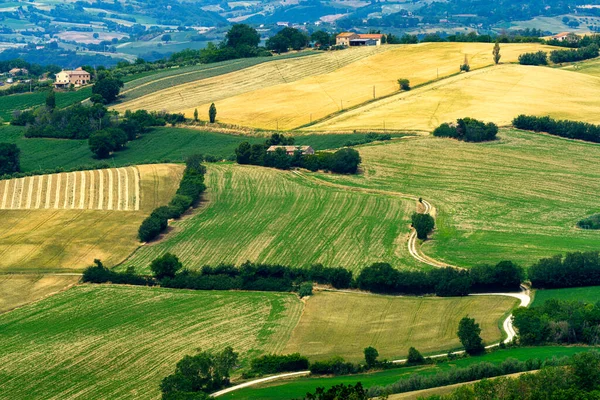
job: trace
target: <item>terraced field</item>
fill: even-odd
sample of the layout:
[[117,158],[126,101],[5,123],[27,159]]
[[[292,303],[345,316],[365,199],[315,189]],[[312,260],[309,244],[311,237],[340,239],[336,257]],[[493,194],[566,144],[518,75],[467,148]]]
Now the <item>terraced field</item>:
[[[192,116],[194,108],[206,103],[216,102],[225,98],[270,86],[297,81],[309,76],[327,73],[372,55],[389,50],[391,47],[350,49],[342,52],[327,52],[314,56],[277,60],[206,79],[192,81],[178,85],[174,82],[161,90],[157,85],[154,91],[147,91],[147,95],[117,104],[114,108],[119,111],[142,109],[160,111],[179,112],[190,109],[192,113],[188,117]],[[201,112],[201,119],[207,119],[207,112]],[[198,74],[197,79],[202,78]]]
[[56,174],[33,176],[23,178],[0,181],[0,210],[60,209],[135,211],[140,211],[140,173],[137,167],[127,167],[123,168],[84,171]]
[[129,255],[138,245],[137,230],[142,220],[157,206],[167,204],[177,189],[183,166],[168,164],[116,169],[59,174],[0,181],[1,203],[0,217],[7,228],[0,232],[0,271],[80,271],[98,257],[108,265],[114,265]]
[[[404,78],[409,79],[412,87],[456,74],[466,54],[472,69],[493,65],[492,44],[470,43],[423,43],[418,45],[383,46],[387,51],[367,57],[331,71],[323,71],[318,74],[307,74],[300,80],[285,83],[242,94],[232,93],[225,99],[217,101],[218,119],[223,122],[266,129],[292,129],[309,123],[326,116],[398,91],[397,79]],[[502,48],[502,62],[515,62],[522,53],[550,48],[534,44],[504,44]],[[197,103],[186,108],[186,103],[172,105],[191,117]],[[198,107],[200,115],[206,115],[210,102]],[[401,108],[395,111],[395,115],[411,115]],[[378,121],[377,128],[381,128],[381,117]],[[316,57],[309,60],[317,61]]]
[[188,268],[198,268],[206,264],[216,265],[222,262],[240,264],[247,260],[302,266],[320,263],[330,266],[342,266],[352,270],[358,270],[373,262],[386,261],[398,266],[411,266],[415,263],[408,253],[406,243],[409,231],[408,217],[416,207],[415,202],[393,196],[354,192],[319,186],[304,178],[289,172],[259,167],[220,164],[208,166],[207,182],[208,194],[206,205],[192,216],[173,223],[173,230],[163,241],[140,248],[121,268],[132,265],[139,271],[147,272],[149,262],[167,251],[176,254]]
[[369,346],[377,348],[382,359],[399,359],[407,357],[409,347],[414,346],[425,354],[437,353],[461,347],[456,334],[459,320],[466,315],[476,319],[482,328],[482,337],[487,345],[502,339],[498,322],[502,316],[517,304],[517,299],[498,296],[474,296],[458,298],[426,298],[381,296],[366,294],[356,294],[333,292],[319,292],[309,298],[299,323],[284,350],[285,353],[299,352],[313,359],[325,359],[335,355],[341,356],[348,360],[359,361],[363,359],[363,349]]
[[177,361],[187,354],[193,354],[199,349],[221,349],[229,345],[241,354],[242,360],[259,353],[281,351],[300,315],[302,307],[296,295],[269,293],[183,291],[141,287],[85,285],[79,286],[39,302],[0,316],[0,391],[3,398],[76,399],[132,399],[137,398],[158,399],[160,379],[172,372]]
[[571,251],[597,250],[600,237],[600,232],[576,229],[576,224],[582,217],[598,212],[597,194],[600,190],[599,145],[563,139],[547,135],[511,130],[501,130],[498,141],[477,144],[430,137],[418,137],[376,146],[367,146],[360,148],[365,173],[357,176],[344,176],[329,174],[312,174],[314,178],[347,186],[352,189],[359,187],[413,194],[425,198],[437,208],[436,229],[432,240],[425,243],[423,250],[425,254],[453,265],[470,266],[483,262],[496,263],[502,260],[512,260],[527,266],[541,258]]
[[[600,104],[589,100],[600,90],[600,77],[545,67],[536,67],[516,65],[501,65],[455,76],[411,91],[401,93],[342,114],[308,128],[313,131],[380,130],[385,129],[430,131],[443,122],[451,122],[459,118],[467,116],[508,126],[514,117],[520,114],[540,115],[549,115],[555,118],[577,120],[595,123],[600,123]],[[547,82],[560,82],[560,84],[548,85]]]

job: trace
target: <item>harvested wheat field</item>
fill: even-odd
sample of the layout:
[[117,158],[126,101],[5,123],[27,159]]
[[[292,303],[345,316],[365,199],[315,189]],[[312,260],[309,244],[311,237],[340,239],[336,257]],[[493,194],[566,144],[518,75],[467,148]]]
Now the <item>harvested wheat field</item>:
[[504,125],[510,124],[513,118],[520,114],[547,115],[554,117],[596,123],[600,122],[600,102],[589,100],[595,98],[600,89],[600,78],[593,76],[553,68],[515,65],[501,65],[459,75],[358,108],[307,128],[312,131],[349,130],[380,130],[385,129],[430,131],[443,122],[450,122],[462,117],[471,117]]
[[80,275],[64,275],[50,274],[46,275],[28,274],[10,274],[6,275],[0,275],[0,314],[28,303],[39,300],[69,287],[77,283],[80,279]]
[[243,361],[262,353],[281,352],[300,316],[302,305],[296,296],[291,294],[247,292],[218,292],[171,290],[157,288],[102,285],[81,285],[34,304],[28,305],[0,316],[0,392],[3,398],[18,399],[160,399],[160,380],[174,371],[176,363],[185,355],[193,355],[198,350],[219,350],[231,345]]
[[167,252],[177,255],[186,267],[193,269],[221,263],[233,263],[238,265],[248,260],[296,266],[308,266],[314,263],[322,263],[328,266],[340,266],[353,270],[361,269],[373,262],[389,262],[396,266],[415,265],[408,253],[406,242],[409,231],[409,217],[416,207],[416,202],[394,196],[354,192],[316,185],[306,178],[287,171],[251,166],[209,164],[206,178],[208,202],[191,216],[173,223],[173,230],[162,241],[141,247],[120,268],[135,266],[138,272],[147,272],[151,261]]
[[482,329],[481,336],[487,344],[499,341],[501,337],[499,322],[505,314],[517,304],[517,299],[499,296],[473,296],[458,298],[426,298],[383,296],[379,295],[332,292],[318,292],[308,299],[302,316],[283,352],[288,353],[298,352],[313,359],[325,359],[334,355],[343,357],[347,360],[358,361],[363,359],[363,349],[369,346],[377,348],[381,358],[390,360],[405,358],[411,345],[425,354],[441,352],[462,347],[456,335],[459,320],[466,315],[476,319]]
[[[158,111],[180,112],[190,108],[193,115],[193,108],[206,103],[219,101],[225,98],[267,87],[296,81],[309,76],[327,73],[367,57],[387,51],[393,47],[364,47],[342,52],[328,52],[313,56],[286,59],[272,61],[233,72],[169,87],[162,90],[157,90],[146,95],[129,100],[125,96],[125,101],[113,107],[119,111],[143,109]],[[208,114],[204,112],[203,117],[206,119]]]
[[44,271],[81,270],[97,257],[108,265],[114,265],[129,255],[138,245],[137,230],[142,220],[157,206],[167,204],[177,189],[183,166],[166,164],[46,175],[0,181],[0,217],[7,228],[0,233],[0,271]]
[[[491,52],[493,45],[477,43],[424,43],[417,45],[408,45],[394,46],[386,52],[368,57],[326,74],[315,75],[295,82],[275,86],[228,98],[217,102],[218,118],[222,122],[268,129],[291,129],[304,125],[328,115],[398,91],[397,79],[404,78],[409,79],[412,86],[418,85],[455,74],[467,54],[471,68],[475,69],[493,64]],[[515,62],[519,54],[541,48],[538,44],[503,45],[503,62]],[[208,111],[209,103],[197,108],[202,116]],[[187,116],[192,116],[193,109],[184,110]],[[250,103],[254,107],[246,107]]]
[[[232,73],[173,87],[115,106],[120,111],[131,109],[166,110],[172,112],[183,112],[191,118],[196,107],[202,119],[207,117],[209,104],[215,101],[218,111],[218,120],[222,122],[268,129],[289,129],[300,126],[333,113],[365,102],[394,92],[398,90],[397,78],[408,78],[413,86],[455,74],[467,54],[472,69],[492,65],[492,44],[470,43],[424,43],[417,45],[390,45],[377,48],[355,48],[311,57],[273,62]],[[502,47],[503,62],[515,62],[520,54],[550,47],[537,44],[507,44]]]

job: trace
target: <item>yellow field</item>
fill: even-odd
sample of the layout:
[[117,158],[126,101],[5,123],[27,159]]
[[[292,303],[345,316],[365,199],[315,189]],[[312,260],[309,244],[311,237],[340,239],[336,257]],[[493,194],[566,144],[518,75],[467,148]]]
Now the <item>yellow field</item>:
[[[119,111],[131,109],[166,110],[172,112],[183,112],[191,118],[196,107],[202,119],[207,117],[209,104],[215,101],[218,111],[217,119],[222,122],[269,129],[289,129],[300,126],[340,110],[360,104],[373,98],[374,90],[376,98],[398,91],[397,78],[408,78],[413,86],[457,73],[466,53],[472,68],[479,68],[492,64],[492,44],[470,43],[425,43],[417,45],[397,45],[383,46],[378,50],[371,48],[351,49],[310,57],[272,62],[229,74],[169,88],[116,106]],[[549,47],[536,44],[504,44],[502,48],[502,62],[515,62],[520,54]]]
[[593,76],[553,68],[515,65],[500,65],[456,76],[358,108],[308,128],[314,131],[377,129],[420,130],[430,131],[443,122],[449,122],[461,117],[471,117],[494,122],[501,125],[508,125],[518,114],[548,115],[555,117],[596,123],[600,122],[600,103],[589,99],[595,99],[600,89],[600,78]]
[[[394,46],[392,50],[366,58],[327,74],[309,77],[296,82],[274,86],[221,100],[217,103],[218,119],[222,122],[268,129],[292,129],[341,110],[349,108],[373,99],[373,89],[377,98],[398,91],[397,78],[408,78],[413,86],[421,84],[457,73],[466,53],[472,70],[493,64],[492,53],[493,44],[469,43],[424,43],[417,45]],[[515,62],[520,54],[541,49],[539,44],[513,44],[502,46],[502,62]],[[200,115],[206,114],[210,104],[205,104],[198,108]],[[183,110],[188,117],[192,117],[193,108]]]
[[0,234],[0,271],[38,271],[81,270],[97,257],[108,265],[118,264],[138,246],[137,230],[142,220],[156,207],[168,203],[177,188],[183,166],[167,165],[147,165],[130,168],[48,175],[9,180],[0,182],[0,217],[5,227]]
[[36,301],[62,290],[78,282],[80,278],[78,275],[40,275],[18,274],[13,274],[9,275],[0,275],[0,313],[2,313],[31,302]]
[[498,322],[506,312],[515,306],[517,299],[497,296],[477,296],[457,298],[428,298],[381,296],[365,294],[330,292],[318,292],[307,301],[303,314],[283,353],[299,352],[313,359],[322,359],[337,355],[356,361],[363,357],[363,348],[370,346],[377,348],[382,359],[400,359],[407,355],[409,347],[414,346],[424,353],[441,352],[460,347],[460,343],[456,335],[459,320],[466,315],[476,319],[482,329],[482,337],[488,344],[501,339],[501,333]]
[[[122,112],[128,109],[134,110],[141,109],[160,111],[179,112],[185,109],[191,109],[192,115],[194,107],[207,103],[216,102],[225,98],[267,87],[296,81],[309,76],[327,73],[362,59],[391,49],[391,47],[370,47],[356,48],[349,51],[337,52],[329,52],[314,56],[280,60],[266,63],[227,74],[180,85],[115,105],[114,109]],[[201,118],[207,119],[208,115],[206,111]]]

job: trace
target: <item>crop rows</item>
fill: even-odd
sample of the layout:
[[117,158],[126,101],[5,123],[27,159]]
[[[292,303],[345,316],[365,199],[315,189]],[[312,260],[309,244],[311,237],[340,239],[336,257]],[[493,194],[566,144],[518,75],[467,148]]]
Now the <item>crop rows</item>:
[[137,167],[126,167],[113,169],[82,171],[56,174],[33,176],[23,178],[0,181],[0,210],[65,209],[123,211],[140,211],[140,176]]
[[[153,89],[145,87],[139,88],[147,91],[148,95],[115,105],[115,109],[120,111],[142,109],[158,111],[165,110],[171,112],[190,109],[193,114],[193,108],[209,102],[215,102],[224,98],[279,84],[293,82],[309,76],[327,73],[372,55],[387,51],[391,48],[364,48],[341,52],[330,52],[308,57],[300,57],[273,61],[234,72],[205,79],[198,79],[177,85],[177,77],[157,82],[161,84]],[[164,84],[164,90],[160,90],[160,86]],[[190,78],[183,75],[182,80]],[[234,68],[231,64],[226,68]]]
[[184,355],[194,355],[198,349],[218,350],[231,345],[244,361],[252,354],[280,351],[298,320],[302,306],[295,296],[275,293],[195,292],[159,289],[87,285],[77,287],[39,302],[0,316],[0,329],[2,336],[0,347],[0,392],[4,398],[74,399],[110,399],[159,398],[159,384],[162,378],[174,371],[175,365]]

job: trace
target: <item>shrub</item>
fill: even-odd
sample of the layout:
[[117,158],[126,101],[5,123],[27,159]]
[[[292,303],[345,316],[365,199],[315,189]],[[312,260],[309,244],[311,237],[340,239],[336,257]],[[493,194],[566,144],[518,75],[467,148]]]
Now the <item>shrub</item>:
[[317,375],[346,375],[356,373],[361,371],[361,368],[353,363],[347,362],[341,357],[335,357],[331,359],[323,361],[318,361],[311,363],[309,368],[312,375]]
[[435,224],[434,220],[432,216],[428,214],[421,214],[414,212],[411,217],[412,225],[415,229],[417,233],[417,237],[422,240],[426,240],[428,236],[434,228]]
[[407,91],[411,89],[410,86],[410,81],[407,79],[398,79],[397,83],[398,82],[400,90],[402,90]]
[[521,65],[548,65],[548,56],[546,52],[542,51],[539,51],[534,53],[526,53],[519,55],[518,60]]
[[171,278],[175,277],[176,273],[183,267],[181,263],[176,256],[170,253],[165,253],[164,255],[152,261],[150,265],[150,269],[155,277],[159,280],[165,278]]
[[302,283],[298,291],[298,294],[301,298],[309,296],[313,294],[313,284],[310,282],[305,282],[303,283]]
[[251,360],[251,368],[252,372],[263,375],[266,374],[273,374],[283,372],[290,372],[307,370],[309,367],[309,362],[307,358],[297,353],[284,355],[265,355]]
[[167,220],[163,220],[154,216],[148,216],[142,223],[138,231],[138,236],[141,242],[148,242],[156,238],[163,230]]
[[0,175],[9,174],[15,173],[20,171],[20,150],[15,144],[9,143],[0,143]]
[[463,119],[458,119],[456,125],[450,125],[446,123],[442,124],[433,131],[433,135],[437,137],[449,137],[468,142],[477,142],[490,141],[495,139],[498,132],[498,127],[493,123],[487,123],[471,118],[461,118]]
[[329,165],[327,169],[331,171],[336,173],[347,174],[357,174],[358,165],[362,162],[359,153],[355,149],[344,148],[339,150],[334,153]]
[[410,347],[408,354],[407,360],[407,364],[420,364],[424,362],[425,360],[421,353],[415,348],[414,347]]
[[596,230],[600,229],[600,214],[596,214],[579,221],[577,224],[578,227],[582,229],[587,229]]

